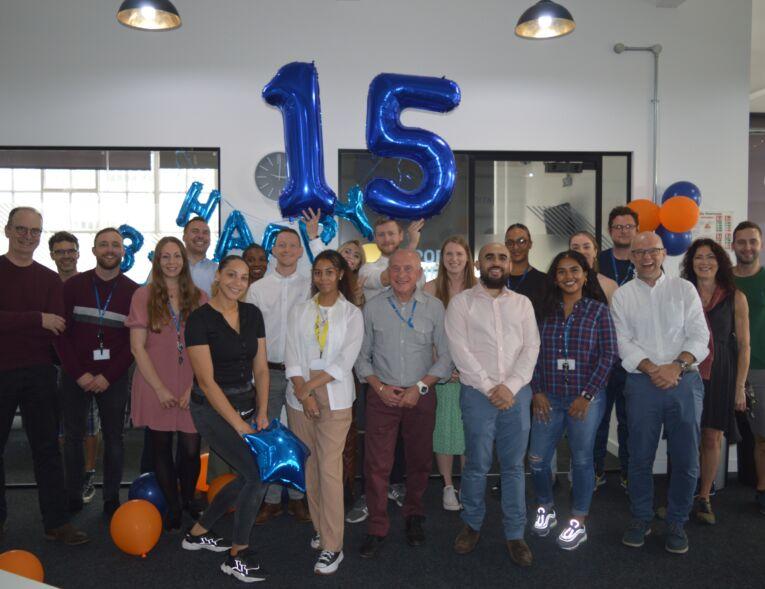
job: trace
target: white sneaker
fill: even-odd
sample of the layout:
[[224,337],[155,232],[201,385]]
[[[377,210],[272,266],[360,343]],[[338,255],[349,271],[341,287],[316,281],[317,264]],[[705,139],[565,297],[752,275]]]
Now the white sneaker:
[[565,550],[574,550],[587,540],[586,528],[575,519],[571,519],[567,527],[562,531],[558,537],[557,542],[560,547]]
[[531,530],[535,534],[539,536],[544,537],[548,535],[551,529],[555,528],[557,525],[557,517],[554,509],[547,510],[544,506],[540,506],[537,510],[537,515]]
[[462,506],[457,495],[457,493],[453,485],[449,485],[444,487],[443,492],[443,496],[442,501],[443,509],[449,511],[459,511],[462,507]]
[[322,551],[315,565],[314,570],[315,574],[327,575],[335,573],[339,567],[340,564],[344,558],[343,552],[333,552],[324,550],[326,551]]
[[310,543],[310,547],[314,550],[319,550],[321,547],[321,539],[320,535],[317,531],[312,537]]

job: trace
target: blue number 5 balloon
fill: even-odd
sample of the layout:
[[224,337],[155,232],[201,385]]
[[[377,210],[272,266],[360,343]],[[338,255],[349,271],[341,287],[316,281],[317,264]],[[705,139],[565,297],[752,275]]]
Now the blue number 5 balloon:
[[368,206],[380,214],[398,218],[414,219],[431,217],[439,213],[449,202],[456,178],[456,162],[451,149],[442,138],[429,131],[417,128],[404,127],[400,120],[401,111],[407,108],[415,108],[438,112],[449,112],[460,104],[460,88],[455,82],[442,78],[392,74],[380,74],[371,82],[368,97],[367,124],[366,135],[368,148],[377,155],[390,158],[405,158],[413,161],[421,167],[423,174],[422,186],[412,192],[404,191],[388,180],[376,178],[368,183],[365,190],[365,201]]

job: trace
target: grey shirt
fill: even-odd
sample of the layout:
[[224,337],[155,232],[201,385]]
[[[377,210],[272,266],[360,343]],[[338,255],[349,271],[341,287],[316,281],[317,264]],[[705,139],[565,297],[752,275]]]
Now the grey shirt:
[[[444,326],[445,310],[440,300],[418,289],[406,304],[402,305],[391,291],[382,293],[366,303],[363,310],[364,322],[364,338],[360,353],[355,365],[357,376],[362,380],[371,375],[377,376],[383,383],[401,387],[411,386],[428,374],[443,379],[451,377],[452,367]],[[412,326],[407,323],[411,316]],[[436,357],[434,362],[434,349]]]

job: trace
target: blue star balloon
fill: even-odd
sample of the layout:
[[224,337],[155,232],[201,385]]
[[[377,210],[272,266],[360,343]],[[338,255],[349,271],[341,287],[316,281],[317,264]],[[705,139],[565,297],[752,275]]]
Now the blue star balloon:
[[301,492],[305,493],[305,462],[310,452],[304,443],[278,420],[274,419],[268,428],[254,434],[247,434],[243,436],[250,449],[257,461],[262,482],[267,483],[278,483],[291,486]]

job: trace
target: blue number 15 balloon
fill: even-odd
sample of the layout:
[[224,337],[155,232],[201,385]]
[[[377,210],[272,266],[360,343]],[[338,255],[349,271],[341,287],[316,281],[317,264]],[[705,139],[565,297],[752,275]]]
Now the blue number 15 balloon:
[[451,149],[443,139],[432,132],[417,128],[404,127],[400,120],[401,111],[407,108],[415,108],[437,112],[449,112],[460,104],[460,88],[455,82],[442,78],[392,74],[380,74],[373,79],[369,87],[366,137],[369,150],[382,157],[409,159],[418,164],[424,173],[421,186],[413,192],[404,191],[389,180],[374,179],[366,185],[364,202],[378,213],[392,217],[409,219],[426,218],[438,214],[449,202],[456,178],[456,162]]

